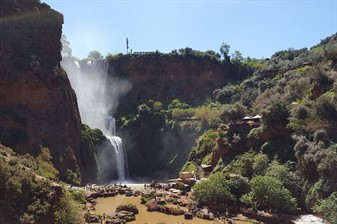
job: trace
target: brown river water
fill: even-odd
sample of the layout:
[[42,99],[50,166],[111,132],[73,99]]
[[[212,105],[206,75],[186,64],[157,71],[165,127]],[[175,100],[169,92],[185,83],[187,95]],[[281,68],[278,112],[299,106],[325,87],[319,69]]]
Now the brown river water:
[[[140,197],[126,197],[122,195],[118,195],[118,196],[106,198],[100,198],[96,199],[98,203],[95,207],[97,214],[103,215],[103,213],[108,214],[113,214],[117,206],[121,204],[126,204],[130,203],[136,205],[139,210],[139,214],[136,215],[136,220],[128,223],[139,224],[146,224],[144,223],[151,224],[163,223],[170,224],[189,224],[187,223],[194,224],[219,224],[219,222],[200,219],[195,217],[191,220],[186,220],[183,215],[178,216],[168,215],[163,213],[157,212],[147,212],[145,206],[140,203]],[[248,224],[249,222],[234,221],[237,224]]]

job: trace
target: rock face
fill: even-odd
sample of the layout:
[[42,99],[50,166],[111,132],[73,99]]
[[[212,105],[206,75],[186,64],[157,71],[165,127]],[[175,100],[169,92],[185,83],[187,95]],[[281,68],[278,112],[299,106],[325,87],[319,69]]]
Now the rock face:
[[143,103],[150,99],[157,100],[167,104],[176,98],[191,104],[199,104],[209,97],[211,97],[214,90],[221,87],[231,79],[232,67],[230,63],[222,63],[215,59],[213,60],[201,58],[191,55],[187,56],[164,54],[153,54],[144,55],[127,55],[109,62],[109,66],[108,73],[115,76],[128,80],[132,84],[132,88],[123,99],[128,102],[132,102],[136,105]]
[[71,87],[66,74],[60,66],[61,57],[60,52],[61,46],[60,39],[62,30],[63,16],[38,0],[2,0],[0,4],[0,121],[0,143],[12,147],[16,152],[37,155],[41,145],[49,148],[55,166],[60,172],[60,178],[65,178],[66,168],[79,175],[80,168],[80,133],[81,123],[75,95]]

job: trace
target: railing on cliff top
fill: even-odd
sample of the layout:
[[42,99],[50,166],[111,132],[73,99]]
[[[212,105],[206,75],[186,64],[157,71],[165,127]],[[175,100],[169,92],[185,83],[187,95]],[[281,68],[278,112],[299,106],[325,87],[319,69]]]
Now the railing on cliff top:
[[152,51],[148,52],[134,52],[131,54],[136,55],[145,55],[156,54],[156,52]]

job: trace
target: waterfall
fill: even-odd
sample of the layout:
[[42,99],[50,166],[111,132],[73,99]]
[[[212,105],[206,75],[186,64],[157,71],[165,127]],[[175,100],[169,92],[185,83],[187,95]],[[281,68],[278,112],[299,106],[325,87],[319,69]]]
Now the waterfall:
[[[111,77],[107,75],[108,67],[108,63],[103,60],[91,62],[76,61],[65,59],[61,63],[62,67],[66,70],[71,84],[76,93],[78,101],[78,105],[81,117],[83,123],[88,125],[92,128],[98,128],[105,134],[111,145],[108,150],[101,150],[100,155],[98,155],[101,171],[110,172],[117,169],[118,181],[124,181],[127,176],[127,165],[126,156],[122,140],[120,137],[116,136],[116,131],[115,118],[111,117],[111,115],[117,107],[119,98],[121,94],[124,94],[132,88],[129,82],[125,80],[121,80],[116,77]],[[113,148],[113,153],[116,158],[114,159],[105,154],[103,154]],[[105,177],[110,178],[112,177],[108,174],[104,174]],[[115,164],[110,163],[115,160]]]
[[107,121],[108,131],[106,135],[110,142],[113,147],[116,157],[116,166],[117,170],[118,178],[119,181],[123,181],[126,179],[127,175],[127,161],[126,157],[125,150],[122,139],[120,137],[116,136],[116,131],[115,118],[111,117],[109,117]]

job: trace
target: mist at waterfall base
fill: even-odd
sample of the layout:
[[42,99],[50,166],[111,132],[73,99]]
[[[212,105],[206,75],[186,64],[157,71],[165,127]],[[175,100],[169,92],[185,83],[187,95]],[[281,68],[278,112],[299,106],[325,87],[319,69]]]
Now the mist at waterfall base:
[[96,128],[100,129],[110,142],[110,144],[105,144],[97,148],[97,156],[101,181],[106,183],[114,181],[125,182],[128,174],[126,156],[122,140],[116,134],[115,120],[112,115],[113,115],[118,106],[119,98],[131,89],[131,83],[126,80],[123,80],[114,76],[114,74],[108,75],[108,68],[109,64],[104,60],[94,61],[80,62],[68,59],[64,59],[61,63],[62,66],[66,71],[71,84],[76,94],[79,110],[81,117],[82,123],[89,125],[90,128]]

